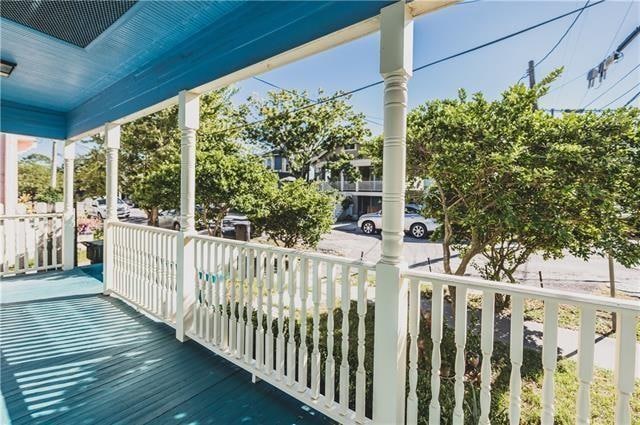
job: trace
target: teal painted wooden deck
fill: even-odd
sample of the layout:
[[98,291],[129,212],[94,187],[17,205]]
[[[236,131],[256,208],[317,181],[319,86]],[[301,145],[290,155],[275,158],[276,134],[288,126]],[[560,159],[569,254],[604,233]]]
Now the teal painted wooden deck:
[[[223,424],[246,423],[269,424],[309,424],[330,423],[327,418],[263,382],[252,384],[250,374],[191,341],[183,344],[176,340],[173,329],[164,324],[155,322],[116,299],[99,295],[79,295],[60,298],[41,299],[51,273],[30,277],[7,279],[0,283],[3,299],[16,299],[18,292],[22,302],[4,303],[0,308],[1,391],[5,407],[4,415],[14,424]],[[70,285],[78,285],[78,279],[84,277],[75,272],[58,272],[55,281],[58,289],[63,289],[66,277]],[[95,270],[89,269],[87,284],[99,285]],[[45,289],[49,295],[56,295],[52,287]],[[34,300],[25,301],[30,290]]]

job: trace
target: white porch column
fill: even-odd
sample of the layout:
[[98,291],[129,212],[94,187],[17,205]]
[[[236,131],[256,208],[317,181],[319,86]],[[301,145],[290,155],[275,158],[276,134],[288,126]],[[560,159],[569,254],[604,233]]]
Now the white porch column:
[[180,233],[178,238],[177,261],[177,293],[176,324],[176,338],[182,342],[187,339],[185,332],[191,322],[192,306],[195,300],[195,276],[194,253],[192,236],[196,234],[195,227],[195,202],[196,132],[199,127],[199,95],[182,90],[179,95],[179,126],[182,132],[181,147],[181,182],[180,205]]
[[120,125],[111,123],[106,123],[105,128],[106,164],[106,218],[104,221],[104,236],[103,281],[103,292],[108,293],[113,283],[113,272],[114,262],[113,257],[114,253],[113,249],[111,224],[118,221],[117,212],[118,172],[118,156],[120,145]]
[[62,240],[63,260],[63,270],[69,270],[74,267],[75,251],[77,248],[75,242],[75,220],[74,197],[74,170],[75,148],[75,142],[65,141],[63,157],[64,159],[64,172],[63,199],[64,203],[63,218],[63,236]]
[[407,285],[402,275],[406,267],[402,260],[406,163],[407,82],[412,73],[413,21],[405,2],[401,1],[383,8],[381,12],[381,37],[380,70],[385,82],[384,91],[383,197],[382,234],[381,258],[376,268],[376,304],[374,362],[373,419],[375,424],[404,423],[406,371],[407,308]]

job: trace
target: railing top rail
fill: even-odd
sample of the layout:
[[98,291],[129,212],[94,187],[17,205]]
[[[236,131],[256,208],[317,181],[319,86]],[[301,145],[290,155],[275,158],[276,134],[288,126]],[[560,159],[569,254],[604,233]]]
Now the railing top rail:
[[173,236],[177,236],[178,232],[173,230],[156,227],[152,226],[116,221],[110,222],[105,222],[105,225],[120,227],[135,229],[148,231],[157,233],[170,235]]
[[61,217],[65,214],[62,212],[57,213],[44,213],[24,214],[2,215],[0,215],[0,220],[11,219],[21,219],[44,218],[52,218]]
[[603,310],[625,310],[633,312],[635,314],[640,315],[640,302],[636,301],[610,298],[598,295],[582,294],[561,290],[520,285],[491,281],[465,276],[458,276],[422,271],[411,270],[404,273],[404,278],[414,279],[418,279],[430,282],[436,282],[446,285],[462,285],[470,289],[485,291],[489,291],[509,295],[517,295],[525,297],[546,300],[550,300],[565,304],[582,305],[588,305]]
[[255,249],[265,250],[269,250],[284,254],[294,254],[297,256],[306,257],[310,259],[317,258],[345,265],[359,266],[371,269],[375,269],[375,263],[336,256],[332,255],[313,252],[302,251],[289,248],[275,247],[270,245],[247,242],[204,235],[189,235],[193,240],[210,241]]

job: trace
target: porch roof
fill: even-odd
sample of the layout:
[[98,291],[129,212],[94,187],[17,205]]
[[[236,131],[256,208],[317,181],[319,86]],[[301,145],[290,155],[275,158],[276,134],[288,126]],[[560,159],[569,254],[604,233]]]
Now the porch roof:
[[[289,1],[285,2],[215,1],[151,1],[101,2],[94,8],[90,2],[42,2],[21,0],[3,2],[0,30],[2,61],[17,64],[9,77],[0,79],[2,98],[0,131],[5,132],[58,139],[70,139],[94,133],[106,122],[124,122],[174,103],[180,90],[206,91],[248,77],[240,72],[256,65],[251,71],[255,74],[377,30],[377,15],[390,0],[360,1]],[[414,3],[414,16],[439,7],[451,1],[423,1]]]

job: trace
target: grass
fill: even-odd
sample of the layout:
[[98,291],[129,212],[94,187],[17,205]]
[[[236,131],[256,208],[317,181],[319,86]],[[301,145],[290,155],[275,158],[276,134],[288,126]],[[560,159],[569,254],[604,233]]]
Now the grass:
[[[577,306],[566,304],[560,304],[558,312],[558,323],[560,327],[573,330],[580,330],[580,310]],[[535,299],[525,299],[524,320],[540,323],[544,323],[544,301]],[[611,314],[608,312],[598,310],[596,313],[596,333],[603,335],[608,335],[613,332]],[[482,300],[481,296],[471,295],[468,300],[469,306],[475,309],[480,309]],[[640,341],[640,320],[636,327],[636,339]],[[508,308],[499,314],[507,315],[511,314]]]
[[[524,349],[522,370],[521,424],[540,424],[543,371],[540,351]],[[492,369],[491,424],[509,424],[508,416],[510,391],[509,387],[511,367],[508,344],[495,341],[491,361]],[[576,364],[571,360],[560,360],[555,371],[555,424],[575,424],[578,383]],[[482,362],[479,334],[468,332],[465,355],[468,360],[465,372],[465,392],[464,401],[465,423],[472,424],[478,423],[480,382],[479,373]],[[431,352],[430,321],[428,313],[424,312],[420,325],[417,396],[419,401],[419,424],[427,424],[429,403],[431,398]],[[594,367],[594,375],[591,387],[591,424],[614,424],[615,390],[613,375],[610,371]],[[454,376],[455,346],[453,329],[445,324],[441,348],[442,366],[439,372],[441,379],[440,401],[443,425],[451,423],[454,404]],[[366,415],[371,418],[372,405],[374,328],[375,305],[369,302],[365,319],[366,342],[365,346],[366,390]],[[350,408],[355,407],[355,373],[358,364],[357,349],[357,337],[358,321],[356,303],[352,302],[349,314],[349,345],[348,358],[350,374],[349,387]],[[335,386],[336,402],[339,396],[339,367],[342,357],[341,347],[342,337],[342,312],[337,308],[333,313],[335,326],[334,331]],[[325,394],[325,367],[327,356],[327,325],[328,313],[320,315],[321,394]],[[633,424],[640,424],[640,380],[636,380],[635,391],[631,398]],[[310,356],[313,348],[312,334],[313,321],[308,317],[306,345]],[[284,339],[288,341],[289,329],[288,318],[284,320]],[[296,342],[300,345],[300,330],[298,321],[294,329]],[[275,338],[278,333],[276,319],[271,327]],[[472,306],[469,316],[473,322],[477,316]],[[472,323],[469,329],[477,328],[477,323]],[[481,360],[477,363],[470,360],[475,358]],[[311,383],[310,368],[307,377]],[[258,322],[254,313],[254,324]],[[267,326],[265,317],[263,327]]]

